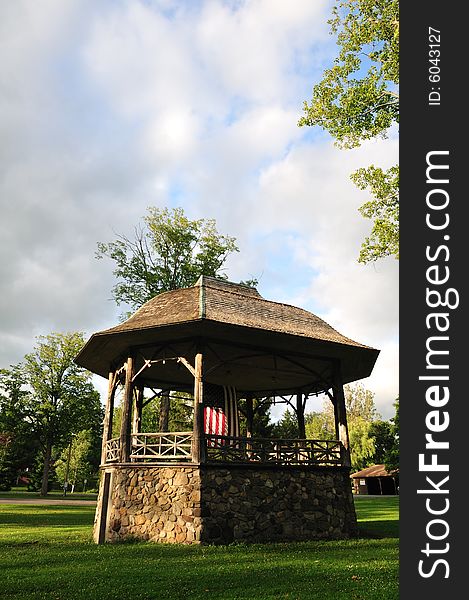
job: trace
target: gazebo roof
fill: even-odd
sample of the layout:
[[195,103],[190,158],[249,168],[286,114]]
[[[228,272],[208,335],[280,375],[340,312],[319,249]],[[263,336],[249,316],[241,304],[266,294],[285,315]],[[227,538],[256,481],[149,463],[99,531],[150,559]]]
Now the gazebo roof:
[[[344,383],[368,376],[371,372],[379,351],[345,337],[313,313],[293,306],[266,300],[254,288],[202,275],[193,287],[180,289],[159,294],[147,302],[126,321],[114,327],[94,334],[84,347],[76,359],[77,363],[94,372],[107,377],[111,365],[125,357],[130,348],[147,347],[170,343],[175,349],[184,347],[187,355],[189,340],[208,340],[218,348],[215,352],[224,364],[232,366],[239,358],[239,348],[257,348],[256,354],[244,353],[244,359],[250,359],[238,373],[236,381],[245,389],[267,389],[265,376],[263,381],[254,382],[255,375],[246,373],[256,362],[258,370],[271,368],[264,357],[268,354],[278,356],[276,363],[277,374],[286,370],[277,364],[285,356],[301,356],[302,367],[319,373],[323,372],[327,362],[336,359],[341,362]],[[279,389],[286,390],[293,386],[294,372],[284,377]],[[296,374],[296,385],[305,386],[309,377]],[[260,348],[265,352],[262,364],[258,363]],[[238,348],[236,360],[234,346]]]

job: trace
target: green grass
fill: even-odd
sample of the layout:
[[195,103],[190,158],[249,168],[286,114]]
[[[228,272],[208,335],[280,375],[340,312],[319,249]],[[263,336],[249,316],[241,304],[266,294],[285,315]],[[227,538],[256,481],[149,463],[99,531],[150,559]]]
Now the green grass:
[[95,508],[88,506],[66,506],[0,505],[0,560],[3,570],[0,586],[2,600],[24,599],[77,600],[177,600],[192,599],[275,600],[279,599],[332,600],[398,600],[398,547],[397,532],[398,498],[356,498],[361,538],[354,540],[293,543],[219,546],[192,546],[131,543],[97,546],[91,542],[91,528]]
[[[0,499],[35,499],[35,500],[43,498],[39,492],[32,492],[28,491],[24,488],[17,487],[19,488],[13,488],[9,491],[0,491]],[[97,493],[83,493],[79,492],[73,493],[67,492],[66,498],[70,500],[97,500]],[[53,490],[47,494],[46,498],[51,499],[64,499],[63,490]]]

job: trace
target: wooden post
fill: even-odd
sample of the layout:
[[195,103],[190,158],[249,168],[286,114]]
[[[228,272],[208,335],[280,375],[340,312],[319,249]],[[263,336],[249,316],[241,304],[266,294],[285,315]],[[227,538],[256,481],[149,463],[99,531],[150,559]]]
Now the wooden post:
[[203,383],[202,379],[203,375],[203,355],[199,351],[195,357],[194,393],[194,420],[193,429],[192,452],[192,460],[196,463],[200,463],[205,461],[204,421],[203,394]]
[[252,395],[246,395],[246,422],[247,430],[246,435],[250,438],[252,437],[253,429],[253,422],[254,414],[253,403],[253,399]]
[[101,463],[103,465],[106,461],[106,447],[107,443],[112,437],[113,416],[114,400],[116,386],[115,373],[114,371],[110,371],[109,375],[108,392],[104,417],[103,426],[102,444]]
[[342,443],[344,450],[344,466],[351,466],[349,437],[346,412],[345,399],[339,362],[336,362],[334,370],[333,390],[334,400],[334,410],[337,433],[338,433],[338,440]]
[[122,418],[120,436],[120,462],[124,463],[129,461],[130,449],[130,435],[132,400],[133,385],[132,381],[134,366],[134,360],[132,356],[129,356],[127,360],[126,369],[125,385],[122,408]]
[[298,391],[296,399],[296,410],[298,425],[299,439],[306,439],[305,424],[304,414],[303,395],[300,391],[299,393]]
[[139,433],[141,430],[142,413],[143,405],[144,385],[139,385],[134,396],[134,409],[132,415],[132,433],[135,434]]
[[159,428],[159,432],[168,432],[169,430],[170,401],[170,390],[166,390],[161,393],[160,400]]

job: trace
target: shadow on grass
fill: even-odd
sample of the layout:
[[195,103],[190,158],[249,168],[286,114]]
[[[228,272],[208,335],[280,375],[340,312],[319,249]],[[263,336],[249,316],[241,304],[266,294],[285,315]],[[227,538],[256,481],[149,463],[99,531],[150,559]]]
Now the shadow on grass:
[[359,533],[359,537],[364,538],[399,538],[399,520],[371,520],[369,521],[362,521],[358,523]]

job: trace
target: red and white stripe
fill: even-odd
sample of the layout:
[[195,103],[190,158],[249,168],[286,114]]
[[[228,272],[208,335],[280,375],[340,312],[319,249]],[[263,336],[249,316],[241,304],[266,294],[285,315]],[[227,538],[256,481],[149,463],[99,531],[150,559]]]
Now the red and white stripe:
[[220,387],[220,395],[223,394],[223,396],[216,399],[213,406],[207,405],[204,408],[204,429],[206,434],[226,436],[239,436],[239,423],[237,406],[236,389],[230,386]]

